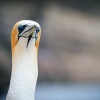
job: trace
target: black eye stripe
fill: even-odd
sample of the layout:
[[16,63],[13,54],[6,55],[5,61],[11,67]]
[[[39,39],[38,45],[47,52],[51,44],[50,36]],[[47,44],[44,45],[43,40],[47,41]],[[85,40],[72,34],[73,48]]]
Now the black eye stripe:
[[18,28],[19,35],[21,32],[22,34],[22,31],[28,26],[26,25],[22,25],[24,26],[19,25]]

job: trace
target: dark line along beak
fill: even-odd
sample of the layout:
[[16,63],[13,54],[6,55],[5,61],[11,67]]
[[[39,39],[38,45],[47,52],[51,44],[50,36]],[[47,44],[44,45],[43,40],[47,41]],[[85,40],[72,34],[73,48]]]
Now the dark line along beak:
[[32,34],[30,34],[28,38],[27,45],[26,47],[28,47],[28,45],[32,37]]

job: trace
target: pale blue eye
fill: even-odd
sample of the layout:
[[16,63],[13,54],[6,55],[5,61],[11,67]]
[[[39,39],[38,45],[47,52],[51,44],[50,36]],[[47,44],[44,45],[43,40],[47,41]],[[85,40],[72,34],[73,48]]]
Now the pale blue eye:
[[26,25],[22,26],[20,25],[19,24],[18,29],[19,33],[20,33],[28,26]]
[[36,33],[37,33],[41,30],[40,29],[38,26],[36,29]]

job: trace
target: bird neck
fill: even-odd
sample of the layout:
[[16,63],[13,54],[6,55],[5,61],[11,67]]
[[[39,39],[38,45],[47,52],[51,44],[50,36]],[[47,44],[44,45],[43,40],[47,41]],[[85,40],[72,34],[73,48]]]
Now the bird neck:
[[[17,45],[12,55],[12,72],[11,76],[10,85],[7,97],[7,100],[34,100],[35,89],[38,75],[38,71],[37,56],[37,51],[35,46],[32,47],[30,46],[26,48],[26,45],[24,49],[20,49],[20,47],[21,46]],[[23,51],[20,51],[21,50]]]

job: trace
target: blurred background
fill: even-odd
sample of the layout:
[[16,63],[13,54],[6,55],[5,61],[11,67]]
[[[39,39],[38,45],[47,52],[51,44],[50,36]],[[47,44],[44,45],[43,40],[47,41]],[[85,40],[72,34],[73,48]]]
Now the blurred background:
[[0,0],[0,100],[5,100],[5,99],[8,89],[11,73],[11,45],[10,41],[11,35],[11,31],[14,24],[19,21],[25,19],[34,20],[41,24],[42,31],[42,35],[39,50],[39,75],[37,87],[36,92],[36,97],[35,95],[36,100],[100,100],[100,1],[98,0],[52,0],[40,0],[42,1],[37,0],[29,1],[31,0],[23,1],[17,1],[19,0],[14,1]]

